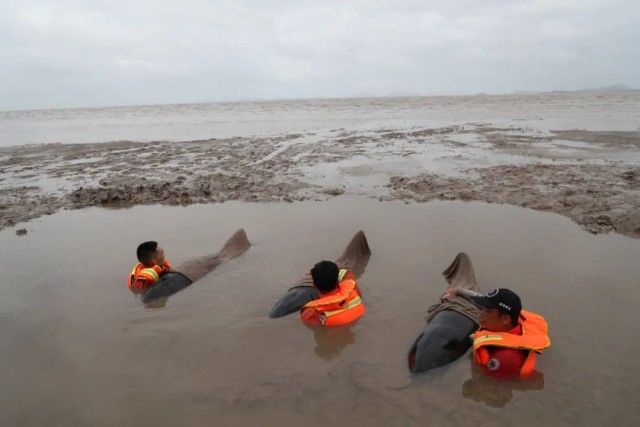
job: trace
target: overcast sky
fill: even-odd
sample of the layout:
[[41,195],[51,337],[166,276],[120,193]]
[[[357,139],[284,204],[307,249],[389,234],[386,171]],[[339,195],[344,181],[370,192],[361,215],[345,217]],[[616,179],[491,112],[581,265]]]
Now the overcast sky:
[[502,93],[521,90],[573,89],[622,83],[640,88],[640,0],[506,0],[430,1],[268,0],[222,1],[186,0],[174,1],[126,0],[52,1],[2,0],[0,8],[0,109],[15,109],[209,101],[219,100],[357,96],[361,95]]

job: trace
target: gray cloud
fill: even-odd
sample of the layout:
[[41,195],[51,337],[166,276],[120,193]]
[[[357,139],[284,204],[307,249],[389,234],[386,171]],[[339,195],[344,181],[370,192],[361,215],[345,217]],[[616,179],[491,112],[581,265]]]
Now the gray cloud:
[[368,94],[379,95],[400,92],[423,94],[454,94],[532,90],[570,89],[619,83],[640,87],[640,3],[636,0],[554,0],[429,2],[425,1],[287,1],[111,1],[4,1],[0,15],[0,108],[7,109],[176,102],[254,98],[282,98]]

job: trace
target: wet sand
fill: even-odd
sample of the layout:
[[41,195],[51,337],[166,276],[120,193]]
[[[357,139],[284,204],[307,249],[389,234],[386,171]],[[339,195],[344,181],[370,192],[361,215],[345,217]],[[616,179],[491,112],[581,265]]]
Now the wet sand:
[[615,232],[634,237],[640,236],[640,131],[539,130],[518,126],[502,127],[479,123],[433,128],[358,130],[336,129],[324,132],[287,133],[268,137],[241,137],[178,142],[159,141],[146,143],[125,141],[100,144],[49,144],[0,148],[0,229],[64,209],[75,209],[96,206],[119,208],[143,204],[185,205],[229,201],[282,201],[325,200],[340,194],[363,195],[381,200],[459,200],[509,204],[545,211],[551,211],[568,217],[592,233]]
[[[0,232],[0,255],[3,277],[0,283],[0,371],[3,385],[0,394],[0,424],[5,425],[239,425],[326,425],[330,423],[380,425],[511,425],[517,417],[519,425],[635,425],[640,411],[638,382],[640,342],[636,338],[640,241],[617,234],[590,235],[566,217],[505,205],[443,201],[404,204],[401,200],[382,203],[367,197],[340,196],[323,202],[230,203],[187,206],[142,206],[121,210],[91,208],[58,213],[27,224],[30,233],[18,237],[10,227]],[[549,322],[553,347],[538,359],[543,378],[527,384],[489,381],[476,374],[467,356],[442,369],[413,378],[405,365],[406,351],[423,326],[424,316],[445,285],[440,273],[461,249],[472,257],[480,288],[510,287],[519,291],[527,308],[544,313]],[[315,334],[294,316],[268,320],[268,311],[290,282],[315,261],[335,255],[357,229],[365,230],[373,253],[360,283],[369,312],[357,325],[340,333]],[[252,249],[170,299],[163,309],[147,309],[127,290],[123,280],[132,262],[136,243],[152,237],[161,242],[173,263],[214,250],[238,227],[246,227]]]

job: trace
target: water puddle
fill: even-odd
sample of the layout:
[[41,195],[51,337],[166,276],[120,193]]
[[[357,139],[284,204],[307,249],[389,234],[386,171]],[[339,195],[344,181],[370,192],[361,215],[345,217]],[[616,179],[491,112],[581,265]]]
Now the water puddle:
[[[0,403],[0,421],[2,425],[82,424],[243,425],[344,424],[391,425],[511,425],[516,413],[520,424],[632,425],[639,414],[640,343],[633,327],[637,322],[640,241],[617,235],[589,235],[565,217],[508,206],[455,202],[410,203],[384,202],[358,197],[339,197],[326,202],[251,204],[237,202],[183,207],[142,206],[126,210],[93,209],[66,211],[25,224],[30,233],[20,238],[11,228],[0,232],[0,255],[3,279],[0,285],[0,370],[3,384]],[[406,369],[406,352],[423,325],[426,308],[438,299],[445,283],[440,273],[460,250],[470,254],[481,288],[508,287],[519,292],[526,308],[543,313],[549,322],[552,348],[539,358],[540,375],[530,382],[495,382],[475,370],[468,355],[442,369],[414,377]],[[318,333],[303,326],[295,315],[275,320],[266,318],[268,311],[287,286],[318,260],[335,258],[357,230],[364,229],[373,253],[360,282],[368,312],[354,327]],[[147,309],[128,291],[123,281],[134,260],[135,247],[141,240],[158,239],[173,264],[217,249],[238,227],[244,227],[253,245],[244,255],[225,264],[189,288],[170,298],[165,308]]]

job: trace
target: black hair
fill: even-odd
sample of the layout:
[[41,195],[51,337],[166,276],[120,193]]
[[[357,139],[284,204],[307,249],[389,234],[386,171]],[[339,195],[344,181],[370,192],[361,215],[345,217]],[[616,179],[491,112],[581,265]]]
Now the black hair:
[[339,271],[338,266],[333,262],[324,260],[318,263],[311,269],[311,274],[315,287],[321,292],[328,292],[333,290],[337,287]]
[[137,247],[136,254],[139,261],[144,264],[149,264],[157,249],[158,243],[154,241],[148,241],[142,243]]

